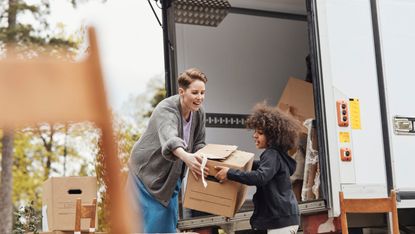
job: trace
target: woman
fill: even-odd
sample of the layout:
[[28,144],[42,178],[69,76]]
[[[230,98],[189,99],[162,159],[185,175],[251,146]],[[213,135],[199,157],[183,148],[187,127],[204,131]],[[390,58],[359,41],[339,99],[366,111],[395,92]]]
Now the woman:
[[[143,220],[143,231],[147,233],[154,232],[175,232],[178,219],[178,195],[186,165],[196,179],[201,176],[201,157],[193,153],[205,146],[205,114],[202,107],[205,94],[205,85],[207,81],[206,75],[196,68],[185,70],[178,78],[179,94],[165,99],[159,103],[151,115],[147,129],[133,148],[129,164],[130,173],[128,183],[139,205],[138,209]],[[204,172],[208,173],[207,167]]]

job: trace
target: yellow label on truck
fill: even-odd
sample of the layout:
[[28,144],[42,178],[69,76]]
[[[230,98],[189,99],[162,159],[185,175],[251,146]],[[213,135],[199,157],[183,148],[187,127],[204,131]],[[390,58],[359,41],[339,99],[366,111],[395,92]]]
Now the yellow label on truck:
[[339,132],[339,138],[341,143],[350,143],[350,136],[349,132]]
[[361,129],[360,109],[360,106],[359,99],[349,99],[350,110],[350,114],[351,128],[354,129]]

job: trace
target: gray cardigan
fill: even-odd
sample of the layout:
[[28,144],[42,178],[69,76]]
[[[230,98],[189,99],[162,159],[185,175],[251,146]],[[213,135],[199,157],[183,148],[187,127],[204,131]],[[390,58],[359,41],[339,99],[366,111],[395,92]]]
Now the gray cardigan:
[[168,206],[177,182],[181,175],[183,165],[183,161],[179,159],[171,152],[177,148],[181,147],[188,152],[192,153],[205,146],[205,115],[202,108],[193,113],[189,143],[187,147],[183,139],[183,125],[179,94],[165,99],[158,104],[151,116],[146,131],[135,144],[133,147],[129,164],[130,171],[139,178],[146,188],[148,192],[164,206]]

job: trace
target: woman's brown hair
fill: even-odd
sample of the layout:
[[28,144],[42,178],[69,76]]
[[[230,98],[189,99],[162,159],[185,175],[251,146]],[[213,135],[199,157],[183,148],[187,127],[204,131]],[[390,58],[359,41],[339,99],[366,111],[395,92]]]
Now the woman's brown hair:
[[196,68],[191,68],[186,70],[178,76],[178,84],[180,88],[187,89],[192,82],[196,80],[199,80],[205,83],[207,83],[207,78],[205,74],[198,69]]
[[253,112],[247,120],[246,124],[248,128],[262,131],[266,137],[268,146],[270,147],[274,146],[286,152],[290,149],[297,148],[299,139],[300,124],[294,119],[276,108],[268,106],[264,101],[255,105]]

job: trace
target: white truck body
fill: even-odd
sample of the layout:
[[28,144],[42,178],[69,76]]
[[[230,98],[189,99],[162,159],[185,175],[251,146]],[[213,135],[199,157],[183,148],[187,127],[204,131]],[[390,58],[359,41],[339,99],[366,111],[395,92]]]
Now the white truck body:
[[[171,8],[168,19],[169,37],[170,79],[173,92],[176,87],[174,83],[179,72],[191,67],[198,67],[207,74],[208,78],[205,108],[207,113],[220,118],[227,115],[238,120],[238,115],[248,115],[255,103],[265,100],[272,105],[276,104],[289,77],[304,79],[306,72],[305,57],[310,54],[312,61],[314,95],[316,118],[319,141],[322,199],[315,205],[300,204],[303,212],[327,210],[330,216],[340,215],[339,192],[343,190],[346,198],[387,197],[391,189],[398,190],[398,208],[415,208],[415,107],[413,103],[415,99],[415,1],[409,0],[239,0],[229,0],[231,6],[239,11],[231,11],[217,27],[212,27],[175,23]],[[253,144],[250,131],[224,123],[224,127],[207,127],[207,143],[236,144],[240,149],[260,154]],[[336,104],[337,100],[358,101],[359,106],[354,106],[352,117],[360,120],[360,126],[352,123],[347,127],[338,127]],[[347,163],[340,160],[340,147],[349,147],[353,153],[353,159]],[[349,134],[350,140],[345,142],[340,139],[340,132]]]

